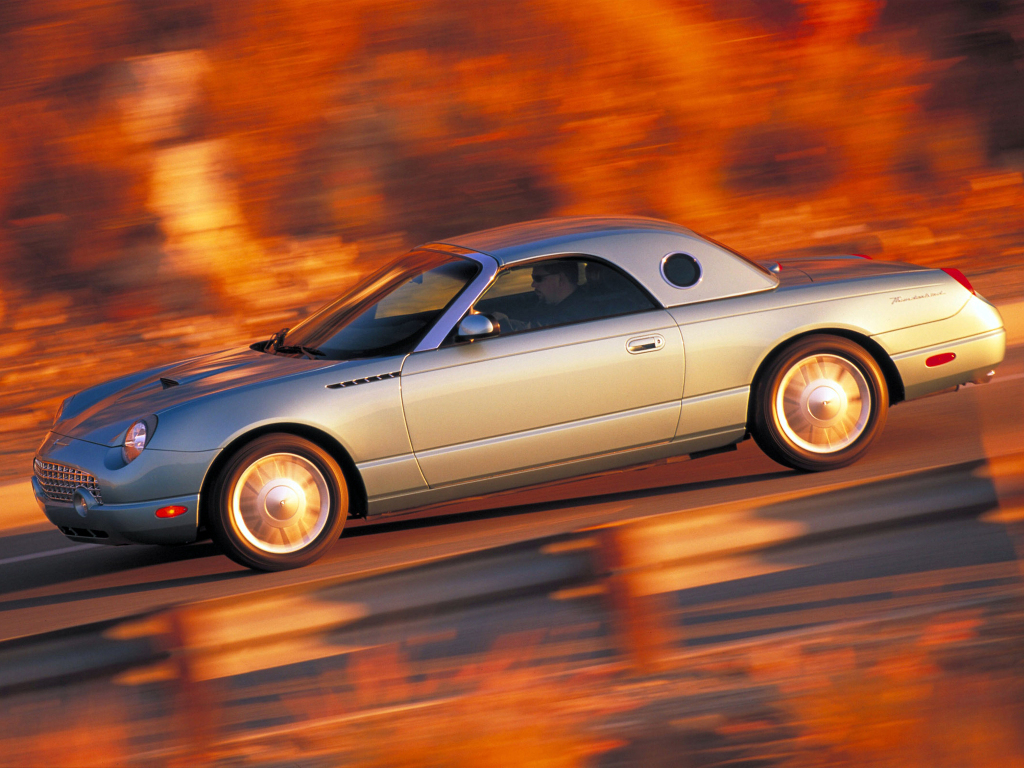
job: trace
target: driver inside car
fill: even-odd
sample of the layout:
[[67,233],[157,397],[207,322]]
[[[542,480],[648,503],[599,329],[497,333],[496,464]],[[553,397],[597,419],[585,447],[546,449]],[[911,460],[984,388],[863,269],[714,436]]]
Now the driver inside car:
[[579,262],[571,260],[541,262],[533,266],[530,283],[534,299],[528,309],[520,308],[515,314],[498,311],[492,312],[491,316],[499,327],[499,334],[573,323],[591,319],[596,315],[592,299],[579,284]]

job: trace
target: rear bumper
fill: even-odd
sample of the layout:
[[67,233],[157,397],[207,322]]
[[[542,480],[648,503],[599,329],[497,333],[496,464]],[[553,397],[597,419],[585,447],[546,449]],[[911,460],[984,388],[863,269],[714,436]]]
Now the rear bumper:
[[[93,504],[81,512],[71,503],[55,502],[46,496],[38,479],[32,477],[32,486],[35,497],[47,518],[70,539],[90,543],[116,545],[132,543],[153,544],[182,544],[194,542],[197,538],[199,494],[195,494],[128,504]],[[156,518],[156,510],[173,505],[186,507],[185,513],[173,518]]]
[[[984,383],[990,378],[989,373],[1004,359],[1006,342],[1005,329],[1000,328],[951,342],[934,345],[893,356],[893,360],[901,376],[904,386],[905,399],[910,400],[967,383]],[[956,357],[949,362],[932,368],[925,363],[928,359],[946,353],[953,353]]]

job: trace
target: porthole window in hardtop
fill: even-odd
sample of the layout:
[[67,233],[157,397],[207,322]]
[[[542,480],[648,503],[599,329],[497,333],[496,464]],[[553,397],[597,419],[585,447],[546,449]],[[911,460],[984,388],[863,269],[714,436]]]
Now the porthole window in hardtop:
[[677,287],[684,288],[690,287],[698,283],[702,275],[700,263],[687,253],[673,253],[666,256],[662,263],[662,274],[669,283]]

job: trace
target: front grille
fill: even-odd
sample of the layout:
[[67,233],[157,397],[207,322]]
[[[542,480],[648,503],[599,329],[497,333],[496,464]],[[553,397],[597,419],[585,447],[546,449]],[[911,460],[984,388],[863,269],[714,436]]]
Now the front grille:
[[103,503],[97,481],[95,477],[76,468],[67,465],[35,459],[33,465],[35,475],[41,484],[47,497],[53,501],[66,502],[71,502],[73,494],[76,488],[83,487],[90,491],[96,498],[98,502]]

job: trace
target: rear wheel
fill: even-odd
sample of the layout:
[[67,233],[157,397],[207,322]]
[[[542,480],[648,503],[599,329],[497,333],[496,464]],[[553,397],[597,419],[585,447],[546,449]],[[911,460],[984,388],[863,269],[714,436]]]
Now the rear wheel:
[[888,405],[888,393],[884,376],[878,364],[866,350],[848,339],[825,335],[813,335],[800,340],[787,349],[770,365],[761,378],[756,394],[754,428],[755,440],[764,452],[779,463],[798,469],[817,471],[845,466],[857,460],[884,426]]
[[276,571],[304,566],[319,558],[339,537],[347,518],[349,502],[347,485],[340,467],[328,453],[310,441],[288,434],[271,434],[258,438],[241,449],[224,467],[215,486],[211,522],[213,537],[227,555],[240,564],[259,570]]

